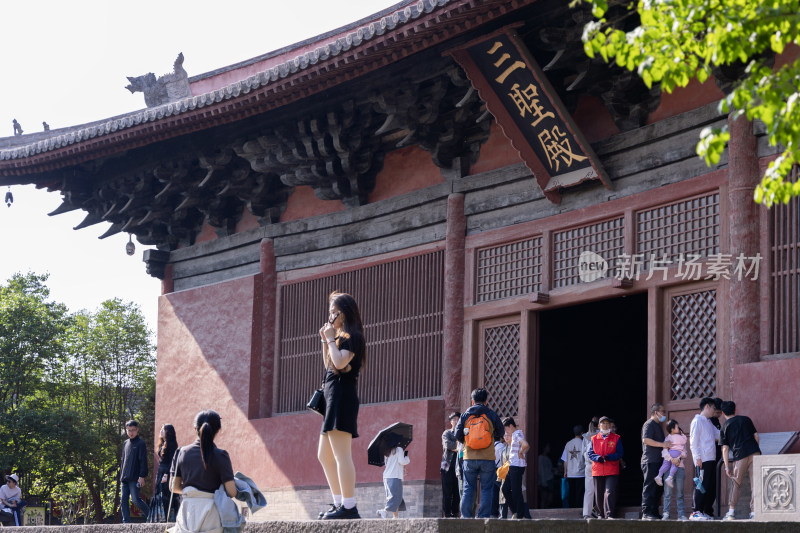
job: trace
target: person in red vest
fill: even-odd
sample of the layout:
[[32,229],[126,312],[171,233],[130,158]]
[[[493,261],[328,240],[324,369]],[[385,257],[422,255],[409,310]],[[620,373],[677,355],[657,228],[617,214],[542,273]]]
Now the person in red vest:
[[592,473],[594,485],[596,506],[598,510],[599,518],[611,519],[614,513],[616,501],[616,491],[620,468],[620,460],[624,454],[621,439],[619,435],[611,431],[612,420],[604,416],[599,419],[599,432],[591,438],[591,447],[588,451],[589,458],[592,462]]

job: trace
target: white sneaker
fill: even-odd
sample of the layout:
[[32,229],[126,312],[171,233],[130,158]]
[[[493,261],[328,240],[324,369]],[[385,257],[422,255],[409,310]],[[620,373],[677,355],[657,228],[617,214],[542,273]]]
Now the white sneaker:
[[673,477],[670,476],[665,479],[665,484],[670,488],[674,488]]
[[669,520],[670,518],[669,514],[668,513],[664,513],[662,516],[662,520]]
[[754,519],[754,512],[751,511],[749,514],[749,519]]
[[684,515],[679,515],[678,518],[679,521],[685,521],[689,519]]
[[661,476],[656,476],[654,479],[655,483],[660,486],[663,486],[663,482]]
[[724,515],[723,520],[728,521],[735,520],[735,515],[734,510],[730,510]]
[[691,514],[689,518],[690,521],[704,521],[711,520],[711,518],[707,515],[701,512],[697,511]]
[[376,513],[380,518],[385,519],[387,518],[387,512],[383,509],[378,509],[376,512]]

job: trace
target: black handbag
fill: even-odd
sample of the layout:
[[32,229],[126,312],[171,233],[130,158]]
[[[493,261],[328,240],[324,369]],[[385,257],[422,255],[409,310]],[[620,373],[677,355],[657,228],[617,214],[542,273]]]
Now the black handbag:
[[324,417],[326,412],[326,401],[324,395],[325,377],[327,373],[327,369],[323,371],[323,376],[320,388],[315,390],[306,406],[307,409],[317,413]]
[[323,389],[321,388],[315,390],[306,406],[307,409],[317,413],[324,417],[326,410],[326,403]]

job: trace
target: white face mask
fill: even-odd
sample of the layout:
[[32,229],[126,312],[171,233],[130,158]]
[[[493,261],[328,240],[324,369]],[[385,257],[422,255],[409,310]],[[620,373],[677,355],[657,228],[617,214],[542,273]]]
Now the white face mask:
[[611,431],[610,427],[609,429],[600,429],[600,433],[603,435],[608,435]]

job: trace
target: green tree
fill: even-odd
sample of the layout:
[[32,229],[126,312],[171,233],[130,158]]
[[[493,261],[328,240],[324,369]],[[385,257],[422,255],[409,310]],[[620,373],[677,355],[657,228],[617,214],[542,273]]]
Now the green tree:
[[147,443],[153,440],[155,374],[154,349],[139,306],[116,299],[105,301],[96,312],[80,312],[70,316],[63,304],[48,301],[47,275],[15,274],[0,290],[0,436],[0,471],[13,470],[22,473],[28,485],[23,490],[46,498],[55,497],[77,517],[98,522],[115,513],[119,504],[119,470],[125,420],[138,417],[142,425],[140,434]]
[[38,477],[46,465],[51,465],[55,483],[64,468],[62,430],[59,420],[62,414],[49,408],[50,392],[46,378],[65,361],[62,339],[70,321],[65,305],[48,301],[49,291],[46,285],[47,276],[30,273],[23,275],[18,273],[8,280],[6,285],[0,286],[0,435],[0,471],[12,470]]
[[[591,57],[599,54],[608,62],[613,60],[620,66],[637,72],[648,87],[657,82],[669,93],[676,87],[684,87],[695,77],[702,83],[719,67],[743,67],[739,81],[721,103],[721,110],[764,123],[770,144],[784,150],[768,167],[755,192],[755,201],[770,206],[777,202],[787,203],[794,196],[800,196],[800,182],[792,183],[789,178],[791,170],[800,160],[800,58],[775,69],[771,65],[775,54],[785,53],[787,45],[800,43],[800,0],[640,0],[634,3],[603,0],[583,0],[591,3],[596,20],[586,25],[583,36],[585,51]],[[696,151],[709,165],[717,163],[729,139],[727,128],[707,128],[703,131]]]
[[[119,504],[119,473],[121,452],[125,437],[124,424],[131,417],[153,422],[153,403],[148,400],[154,389],[155,375],[154,349],[141,311],[135,304],[114,299],[105,301],[96,313],[80,312],[75,315],[72,328],[68,332],[69,359],[61,372],[67,378],[64,383],[69,393],[64,396],[64,407],[75,413],[74,427],[70,437],[71,463],[84,483],[93,508],[95,522],[101,522],[104,517],[115,514]],[[153,428],[142,423],[139,435],[148,443],[153,440]]]

